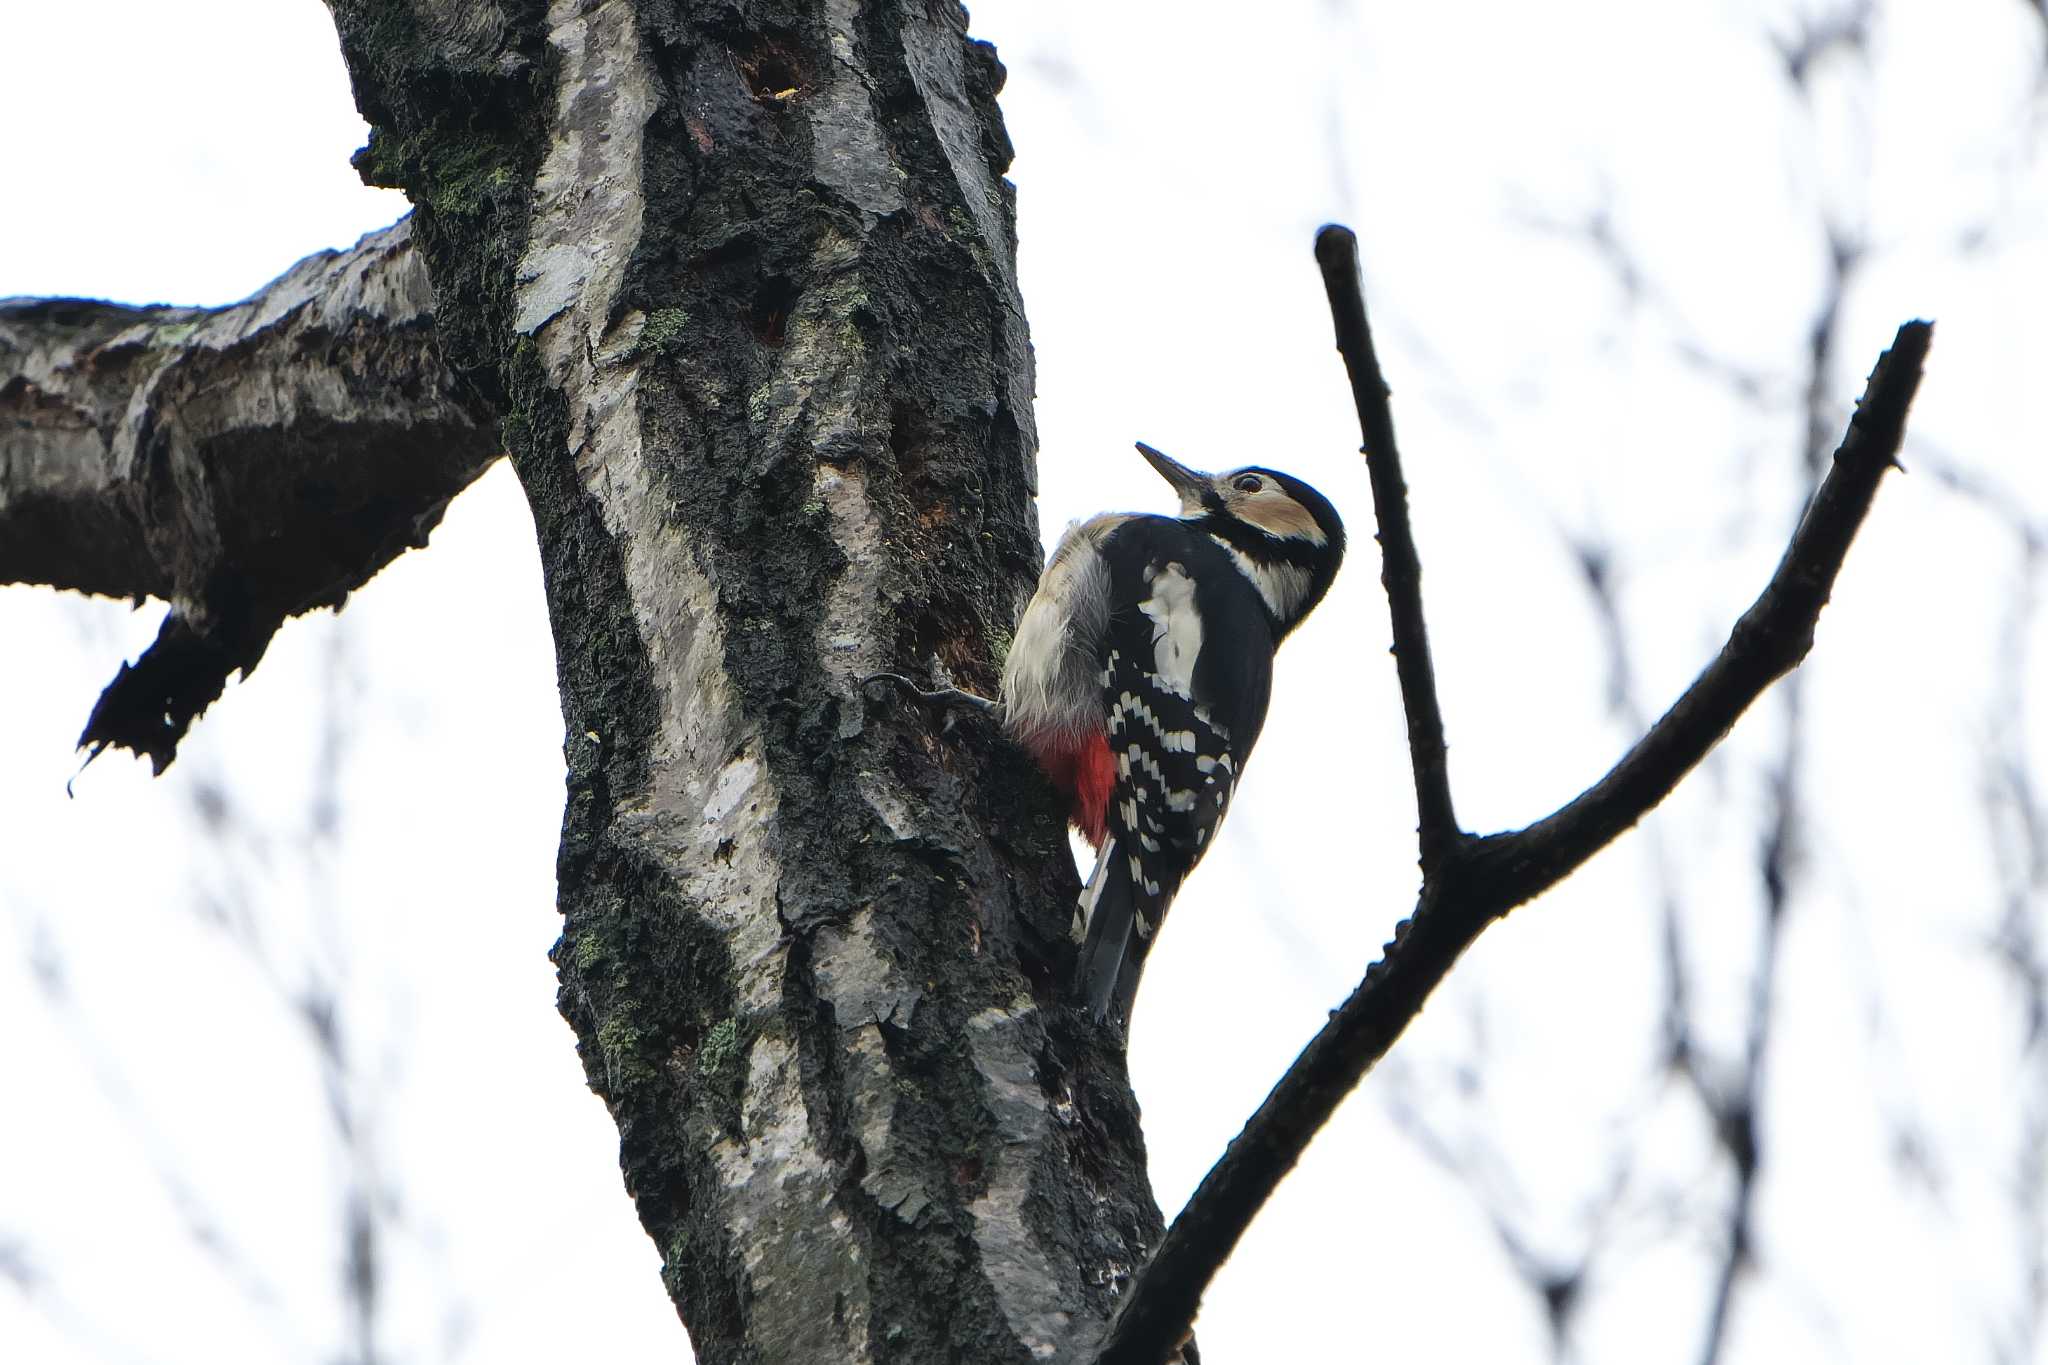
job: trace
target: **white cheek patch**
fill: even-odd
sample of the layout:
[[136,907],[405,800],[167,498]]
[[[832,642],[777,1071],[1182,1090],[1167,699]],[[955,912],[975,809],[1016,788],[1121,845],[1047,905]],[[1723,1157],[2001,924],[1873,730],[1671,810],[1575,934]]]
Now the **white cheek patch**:
[[1280,489],[1270,486],[1255,494],[1238,496],[1230,500],[1230,510],[1241,519],[1280,539],[1296,539],[1318,547],[1327,543],[1326,535],[1307,508]]
[[1150,594],[1138,607],[1153,622],[1154,670],[1160,688],[1185,698],[1192,696],[1192,677],[1202,643],[1202,623],[1195,606],[1195,585],[1180,563],[1170,562],[1150,576]]

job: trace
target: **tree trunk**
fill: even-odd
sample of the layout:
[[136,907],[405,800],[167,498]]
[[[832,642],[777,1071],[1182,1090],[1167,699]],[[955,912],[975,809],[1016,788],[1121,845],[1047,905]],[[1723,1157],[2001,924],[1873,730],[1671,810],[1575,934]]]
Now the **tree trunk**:
[[890,666],[987,690],[1039,556],[1033,492],[1032,360],[1016,281],[1009,148],[994,101],[1003,71],[955,4],[672,5],[649,0],[462,5],[334,0],[359,105],[374,127],[364,174],[411,193],[450,361],[494,402],[539,528],[565,717],[569,787],[559,865],[561,1005],[621,1134],[624,1175],[702,1361],[985,1361],[1085,1359],[1118,1290],[1161,1232],[1121,1053],[1060,1003],[1075,883],[1058,809],[1024,759],[983,728],[948,729],[891,698],[865,698],[859,678]]

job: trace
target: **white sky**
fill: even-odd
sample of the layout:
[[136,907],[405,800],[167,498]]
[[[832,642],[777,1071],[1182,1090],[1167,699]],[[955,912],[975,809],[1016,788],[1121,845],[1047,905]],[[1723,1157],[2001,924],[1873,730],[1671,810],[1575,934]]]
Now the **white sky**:
[[[1818,210],[1861,227],[1877,253],[1851,295],[1833,399],[1843,413],[1899,320],[1940,320],[1908,467],[1940,455],[1996,484],[2038,524],[2048,503],[2038,378],[2048,366],[2038,18],[2016,0],[1891,6],[1868,73],[1837,63],[1801,106],[1762,35],[1788,29],[1777,6],[1273,4],[1255,26],[1190,20],[1185,6],[989,0],[973,16],[1007,61],[1025,287],[1038,357],[1044,524],[1112,506],[1165,509],[1163,488],[1128,451],[1141,437],[1196,465],[1276,464],[1317,482],[1357,531],[1351,568],[1284,655],[1275,709],[1224,841],[1188,888],[1149,970],[1133,1058],[1162,1205],[1174,1208],[1413,900],[1412,815],[1362,466],[1309,241],[1333,217],[1357,227],[1413,489],[1462,817],[1478,830],[1522,824],[1577,791],[1627,742],[1604,708],[1599,640],[1557,530],[1611,537],[1644,699],[1659,707],[1689,679],[1771,568],[1796,503],[1797,383],[1823,259]],[[502,468],[340,615],[295,623],[192,735],[168,776],[105,758],[65,797],[73,738],[101,685],[154,634],[159,612],[15,588],[0,594],[0,994],[0,1358],[43,1362],[329,1360],[340,1346],[337,1182],[347,1166],[287,994],[317,972],[341,993],[352,1099],[399,1209],[383,1345],[397,1360],[678,1359],[680,1336],[615,1171],[615,1136],[551,1004],[559,723],[530,525]],[[1780,975],[1759,1273],[1738,1303],[1735,1360],[1978,1358],[2010,1325],[2026,1250],[2005,1199],[2021,1167],[2014,1111],[2048,1082],[2022,1069],[2015,1002],[1982,945],[1997,920],[1980,804],[1980,749],[2015,710],[1991,691],[1995,624],[2021,584],[2012,540],[1925,473],[1889,482],[1826,617],[1807,679],[1815,824]],[[1691,1357],[1723,1174],[1688,1098],[1651,1072],[1659,994],[1655,853],[1682,889],[1706,1039],[1734,1055],[1749,983],[1757,797],[1783,718],[1767,703],[1671,806],[1571,883],[1490,933],[1399,1049],[1400,1071],[1538,1255],[1576,1256],[1619,1150],[1634,1154],[1576,1344],[1587,1360]],[[363,135],[322,7],[251,0],[169,6],[107,1],[11,13],[0,27],[0,126],[9,127],[0,291],[219,304],[404,211],[346,165]],[[1201,1331],[1212,1360],[1534,1359],[1548,1344],[1479,1204],[1390,1125],[1384,1073],[1318,1143],[1212,1293]],[[1633,307],[1579,240],[1534,226],[1608,211],[1654,289]],[[1934,1153],[1941,1199],[1901,1191],[1889,1148],[1905,1115]],[[1747,408],[1676,352],[1681,339],[1764,378],[1775,405]],[[230,846],[216,847],[196,814],[214,791],[236,812]],[[212,1225],[220,1254],[195,1248],[187,1208]],[[38,987],[35,962],[61,963],[62,991]]]

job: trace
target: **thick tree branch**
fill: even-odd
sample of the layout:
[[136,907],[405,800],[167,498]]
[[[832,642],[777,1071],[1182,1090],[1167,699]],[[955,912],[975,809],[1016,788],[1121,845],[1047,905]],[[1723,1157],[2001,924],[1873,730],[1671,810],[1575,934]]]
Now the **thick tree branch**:
[[[1342,1007],[1304,1050],[1195,1192],[1132,1287],[1097,1358],[1104,1365],[1160,1365],[1188,1328],[1205,1289],[1261,1206],[1335,1109],[1393,1043],[1466,948],[1487,926],[1575,869],[1665,797],[1767,686],[1806,656],[1820,611],[1884,472],[1894,466],[1931,337],[1930,324],[1911,321],[1879,360],[1827,475],[1770,582],[1705,672],[1610,772],[1574,802],[1524,830],[1460,844],[1425,878],[1416,910]],[[1344,336],[1343,272],[1331,269],[1349,234],[1328,246],[1336,229],[1326,229],[1317,246]],[[1420,581],[1405,535],[1399,572],[1392,567],[1397,551],[1383,519],[1390,594]],[[1353,366],[1369,450],[1383,385]],[[1403,668],[1400,679],[1411,720],[1434,709],[1433,698],[1412,695],[1421,673]],[[1417,766],[1432,761],[1426,747],[1417,750]],[[1395,600],[1397,639],[1404,608]]]
[[1337,346],[1345,362],[1361,427],[1382,551],[1382,582],[1389,598],[1396,665],[1402,693],[1417,798],[1420,863],[1427,878],[1464,838],[1456,822],[1448,776],[1446,744],[1421,598],[1421,569],[1407,510],[1407,493],[1394,434],[1388,387],[1379,366],[1361,292],[1356,237],[1346,226],[1328,225],[1317,234],[1315,250],[1332,308]]
[[495,415],[442,362],[434,330],[432,293],[407,220],[365,238],[349,251],[311,255],[251,299],[224,309],[137,307],[73,299],[0,301],[0,581],[45,584],[108,596],[164,598],[173,604],[156,643],[105,690],[79,742],[96,752],[112,743],[149,756],[159,773],[172,761],[179,739],[236,670],[249,671],[285,618],[322,606],[335,606],[404,549],[422,544],[449,501],[498,455]]

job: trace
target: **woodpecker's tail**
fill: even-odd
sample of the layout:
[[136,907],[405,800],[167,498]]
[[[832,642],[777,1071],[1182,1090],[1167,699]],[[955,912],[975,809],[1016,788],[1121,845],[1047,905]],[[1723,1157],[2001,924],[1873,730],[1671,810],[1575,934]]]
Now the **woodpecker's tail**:
[[1160,912],[1142,903],[1143,894],[1135,881],[1130,858],[1121,854],[1115,835],[1105,841],[1078,905],[1085,922],[1085,933],[1077,964],[1075,994],[1087,1003],[1099,1023],[1114,1014],[1128,1024],[1140,974]]

